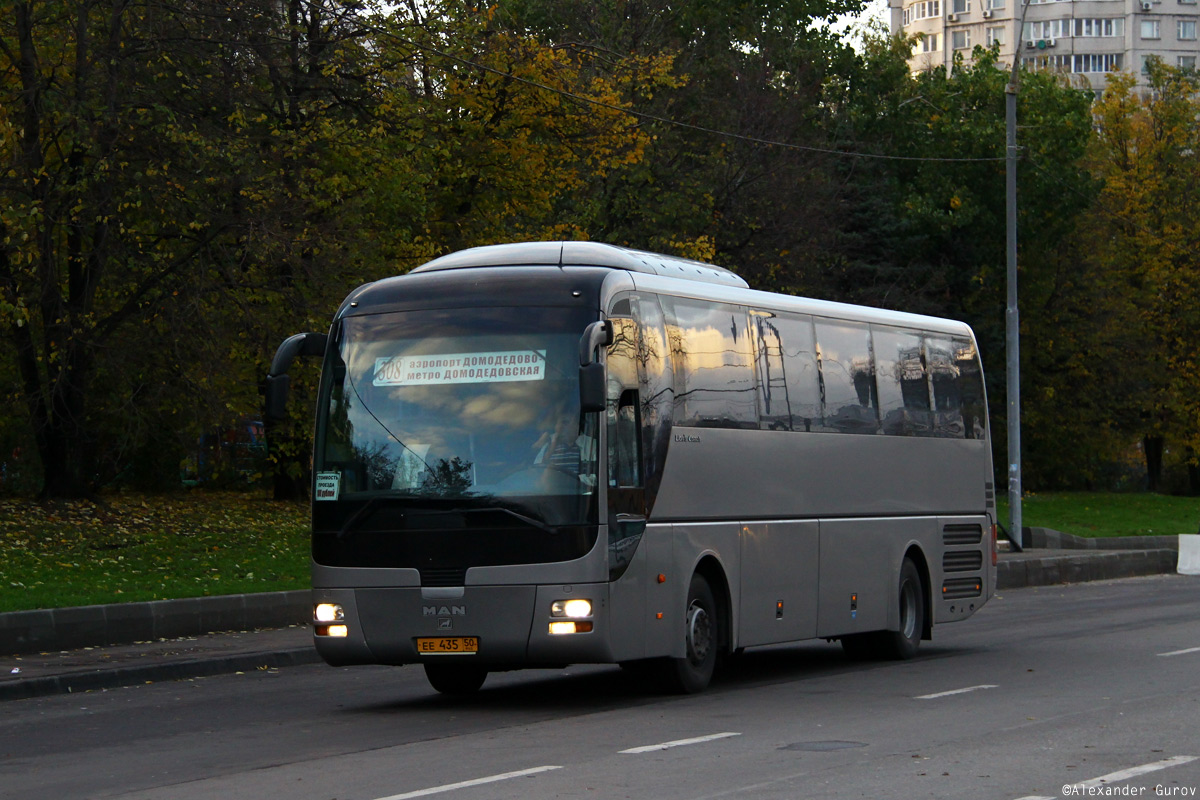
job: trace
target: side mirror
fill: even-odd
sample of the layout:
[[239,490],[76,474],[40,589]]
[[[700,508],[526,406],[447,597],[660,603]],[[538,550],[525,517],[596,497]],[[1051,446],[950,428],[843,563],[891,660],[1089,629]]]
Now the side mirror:
[[270,422],[282,422],[286,416],[286,407],[290,386],[290,377],[286,374],[281,375],[266,377],[263,391],[264,397],[264,419]]
[[606,377],[603,365],[598,362],[593,362],[585,366],[581,366],[579,372],[579,388],[581,413],[593,412],[606,410]]
[[596,349],[601,346],[607,347],[612,344],[614,339],[612,323],[606,320],[594,322],[588,325],[580,340],[580,366],[585,367],[596,361]]
[[297,356],[323,356],[328,342],[328,334],[303,333],[291,336],[279,346],[274,356],[270,371],[261,387],[264,397],[264,420],[271,422],[279,422],[286,418],[286,404],[289,391],[290,379],[286,371]]
[[598,360],[596,351],[598,347],[611,345],[613,341],[613,333],[612,324],[608,321],[597,321],[589,324],[580,339],[580,359],[579,386],[581,411],[585,413],[589,412],[604,411],[606,403],[605,370]]

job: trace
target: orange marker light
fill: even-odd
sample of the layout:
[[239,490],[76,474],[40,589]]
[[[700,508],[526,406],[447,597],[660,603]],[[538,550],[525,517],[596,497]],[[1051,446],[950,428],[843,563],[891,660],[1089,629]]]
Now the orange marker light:
[[660,621],[663,617],[663,613],[661,612],[657,612],[656,617],[656,619],[660,619]]
[[666,582],[666,578],[665,574],[660,573],[657,577],[657,581],[660,585],[661,584]]

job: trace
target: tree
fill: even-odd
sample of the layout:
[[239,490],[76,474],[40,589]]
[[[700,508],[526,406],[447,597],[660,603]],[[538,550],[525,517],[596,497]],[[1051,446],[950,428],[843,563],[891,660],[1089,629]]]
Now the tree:
[[[1004,381],[1005,235],[1004,179],[1005,133],[1004,92],[1009,73],[997,65],[997,51],[977,48],[970,66],[958,59],[951,70],[938,68],[909,77],[906,60],[913,42],[869,36],[858,68],[850,73],[836,102],[837,136],[842,149],[881,157],[843,159],[842,227],[820,284],[823,294],[856,302],[964,319],[973,325],[980,343],[992,402],[993,442],[1005,443]],[[1058,467],[1082,456],[1095,438],[1082,435],[1092,421],[1065,419],[1049,385],[1061,387],[1075,353],[1060,347],[1073,332],[1063,330],[1063,307],[1081,279],[1073,234],[1095,193],[1083,159],[1090,137],[1090,94],[1073,87],[1055,73],[1021,72],[1019,106],[1021,159],[1018,175],[1021,289],[1026,464],[1035,467],[1027,485],[1046,485],[1064,473]],[[1007,463],[1000,451],[996,463]]]
[[1200,82],[1194,73],[1150,63],[1148,90],[1139,90],[1132,74],[1111,76],[1107,92],[1094,108],[1098,134],[1090,164],[1104,184],[1091,226],[1090,264],[1104,276],[1115,300],[1104,305],[1114,311],[1106,322],[1114,339],[1113,359],[1107,366],[1112,390],[1121,412],[1116,418],[1121,434],[1142,439],[1150,490],[1161,489],[1165,445],[1170,440],[1184,451],[1193,493],[1200,491],[1197,455],[1200,451],[1200,369],[1195,344],[1200,333],[1200,230],[1196,225],[1200,202],[1195,188],[1200,180],[1200,139],[1195,122],[1200,110]]

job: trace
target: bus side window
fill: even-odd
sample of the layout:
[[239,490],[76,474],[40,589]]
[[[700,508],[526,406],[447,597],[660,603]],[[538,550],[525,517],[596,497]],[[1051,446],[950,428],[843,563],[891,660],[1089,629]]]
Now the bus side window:
[[776,430],[811,431],[815,420],[818,428],[821,409],[820,390],[811,317],[759,311],[751,311],[751,331],[754,340],[759,402],[760,425],[763,429]]
[[759,427],[757,392],[755,381],[753,347],[750,340],[747,310],[740,306],[673,297],[665,304],[668,317],[667,337],[670,347],[676,384],[673,424],[700,427],[753,429]]
[[815,321],[815,328],[823,391],[825,429],[832,432],[874,434],[879,431],[878,396],[875,379],[870,331],[867,325],[856,322],[820,318]]
[[986,407],[982,371],[977,349],[971,340],[956,338],[952,340],[958,374],[959,390],[964,427],[964,433],[967,438],[982,439],[986,437]]
[[917,332],[883,326],[872,325],[880,417],[884,433],[890,435],[931,436],[930,407],[928,381],[921,335]]
[[959,377],[959,368],[954,358],[952,343],[948,337],[934,336],[927,336],[925,340],[927,364],[931,394],[934,436],[964,439],[966,435],[962,419]]
[[628,390],[622,393],[617,409],[615,425],[615,445],[613,449],[616,457],[615,486],[621,488],[636,488],[641,486],[641,432],[638,392],[634,390]]

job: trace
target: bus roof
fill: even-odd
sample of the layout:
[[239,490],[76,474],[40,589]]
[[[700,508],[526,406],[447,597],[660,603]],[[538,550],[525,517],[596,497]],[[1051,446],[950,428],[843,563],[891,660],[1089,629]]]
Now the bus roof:
[[429,272],[462,268],[536,266],[588,266],[603,267],[743,288],[748,288],[747,282],[730,270],[701,262],[600,243],[583,241],[563,241],[559,242],[534,242],[476,247],[446,255],[413,269],[412,273]]

